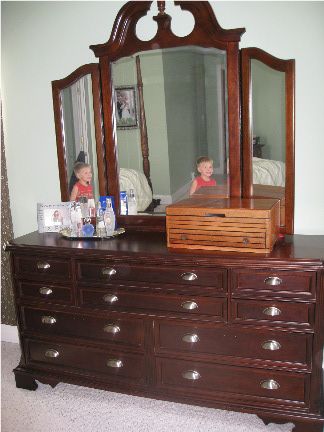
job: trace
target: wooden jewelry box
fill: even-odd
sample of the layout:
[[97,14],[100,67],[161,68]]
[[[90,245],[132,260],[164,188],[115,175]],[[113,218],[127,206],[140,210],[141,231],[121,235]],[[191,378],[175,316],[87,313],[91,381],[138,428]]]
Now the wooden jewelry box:
[[223,198],[219,199],[205,197],[204,199],[193,197],[168,206],[166,210],[167,244],[169,248],[202,249],[210,250],[237,251],[264,253],[271,252],[279,234],[280,218],[280,201],[276,199]]

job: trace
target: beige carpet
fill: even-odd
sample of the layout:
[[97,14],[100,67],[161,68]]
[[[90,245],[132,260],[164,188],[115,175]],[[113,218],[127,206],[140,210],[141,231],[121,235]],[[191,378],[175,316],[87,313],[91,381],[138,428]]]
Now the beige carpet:
[[65,384],[59,384],[53,389],[48,385],[40,384],[35,392],[16,388],[12,370],[19,362],[20,353],[18,344],[2,342],[2,412],[1,416],[2,432],[131,432],[291,432],[293,424],[280,425],[270,424],[266,426],[256,416],[186,405],[135,397]]

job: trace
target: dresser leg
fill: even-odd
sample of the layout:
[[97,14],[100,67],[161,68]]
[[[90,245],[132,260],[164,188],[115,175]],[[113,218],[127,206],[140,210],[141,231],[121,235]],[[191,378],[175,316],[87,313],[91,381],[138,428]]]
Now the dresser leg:
[[260,415],[257,416],[263,421],[263,423],[266,425],[271,424],[269,423],[282,424],[289,423],[290,421],[286,419],[274,418],[264,416]]
[[31,375],[16,368],[14,370],[16,385],[17,388],[23,388],[21,389],[31,390],[35,391],[38,387],[38,385],[35,380]]

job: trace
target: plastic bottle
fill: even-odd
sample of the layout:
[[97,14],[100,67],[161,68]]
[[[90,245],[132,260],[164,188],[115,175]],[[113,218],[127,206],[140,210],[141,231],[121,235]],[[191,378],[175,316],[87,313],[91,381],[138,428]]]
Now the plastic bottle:
[[106,236],[108,236],[108,237],[113,235],[115,230],[115,216],[111,200],[112,199],[108,198],[106,200],[106,208],[104,214],[104,221],[106,232]]
[[128,215],[137,215],[137,203],[133,188],[129,190],[128,201]]
[[97,205],[96,216],[96,235],[99,237],[105,237],[106,235],[106,229],[104,219],[104,212],[101,206],[100,200]]

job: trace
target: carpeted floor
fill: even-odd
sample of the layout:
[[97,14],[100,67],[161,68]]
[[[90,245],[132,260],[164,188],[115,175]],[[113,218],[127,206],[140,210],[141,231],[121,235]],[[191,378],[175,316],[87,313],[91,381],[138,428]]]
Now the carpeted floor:
[[108,392],[65,384],[59,384],[53,389],[48,385],[40,384],[35,392],[16,388],[12,370],[19,362],[20,353],[18,344],[2,342],[2,413],[1,418],[2,432],[150,432],[291,432],[293,424],[280,425],[270,424],[266,427],[261,420],[253,415],[244,414],[160,401]]

